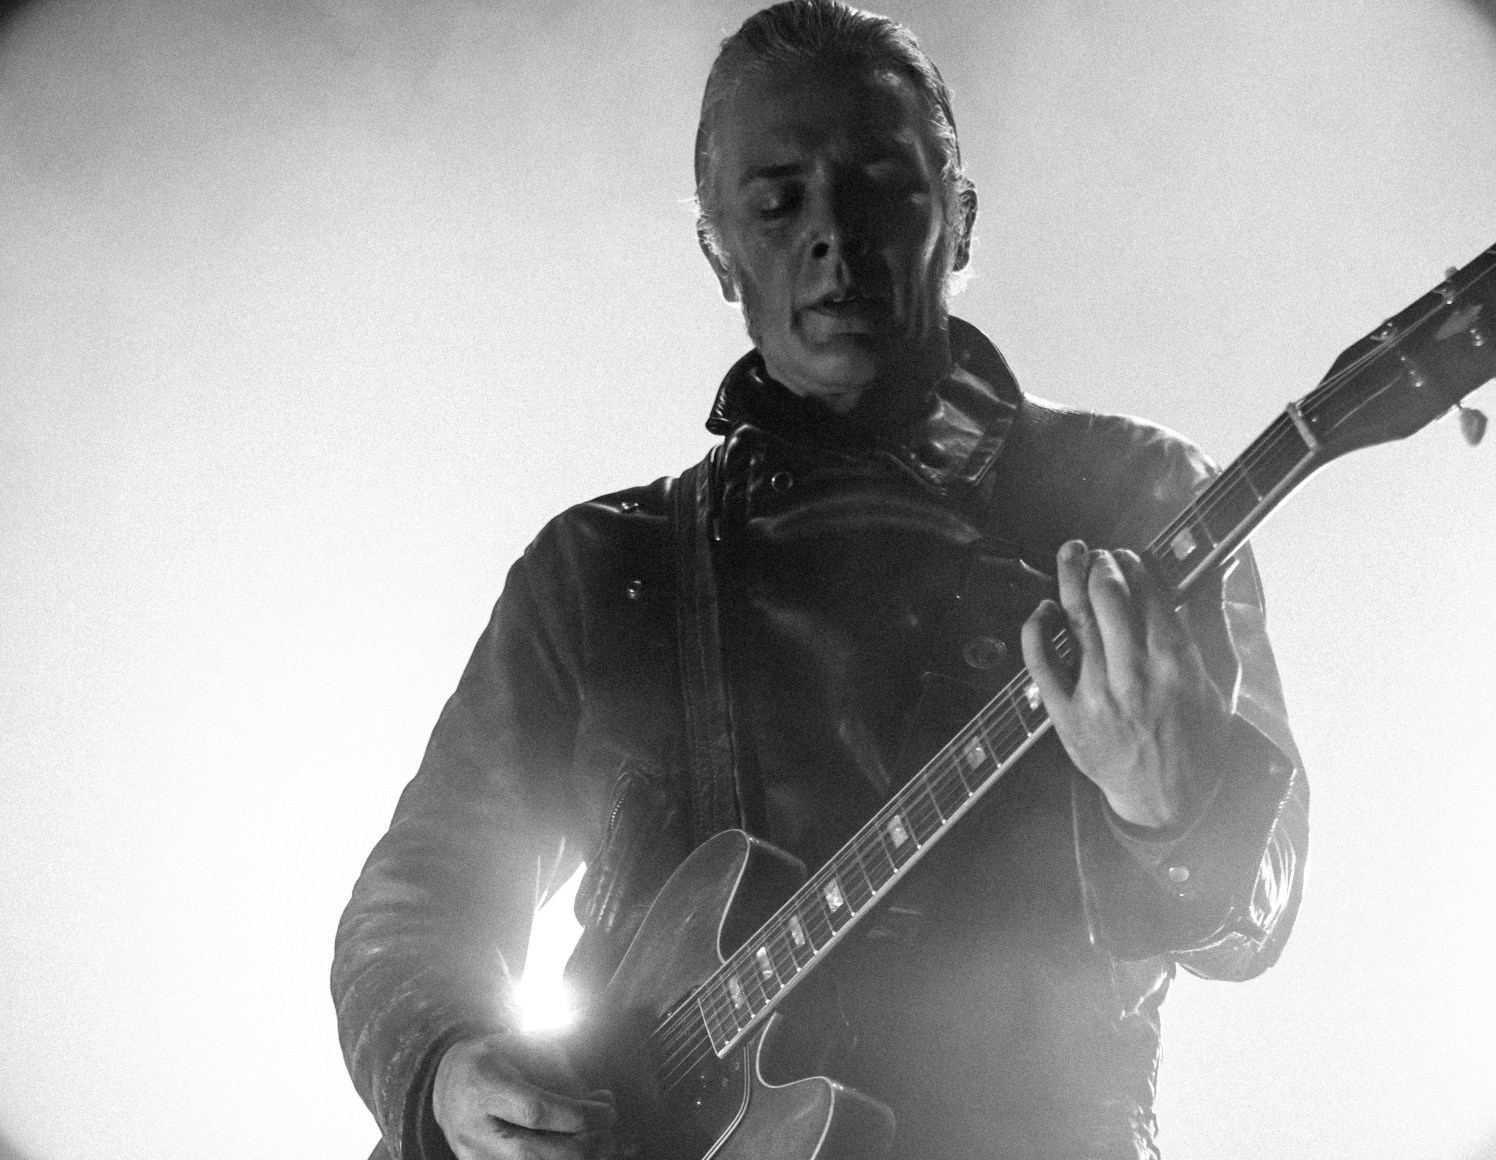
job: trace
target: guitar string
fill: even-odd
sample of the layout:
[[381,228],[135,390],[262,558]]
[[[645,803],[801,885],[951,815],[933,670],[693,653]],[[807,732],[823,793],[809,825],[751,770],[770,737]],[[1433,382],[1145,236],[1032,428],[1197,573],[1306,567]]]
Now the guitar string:
[[[690,1019],[688,1004],[683,1008],[679,1008],[665,1022],[674,1024],[679,1028],[683,1014],[689,1020],[683,1042],[681,1033],[673,1036],[675,1050],[671,1051],[665,1062],[666,1068],[660,1079],[668,1085],[672,1084],[694,1069],[697,1063],[703,1062],[708,1054],[715,1054],[714,1049],[709,1040],[709,1030],[700,1019]],[[943,773],[948,774],[955,773],[964,786],[964,781],[950,763],[957,747],[955,742],[963,736],[978,732],[977,724],[990,716],[985,710],[957,736],[951,744],[933,759],[927,771],[933,774]],[[1020,741],[1031,734],[1021,720],[1005,722],[998,720],[995,725],[1017,725],[1017,729],[1010,732]],[[729,965],[735,965],[740,971],[751,962],[751,957],[745,962],[745,956],[736,954],[724,966],[724,972]],[[729,1025],[734,1036],[743,1028],[744,1023],[733,1016]],[[852,922],[865,908],[865,904],[850,914],[842,925]],[[1015,679],[1004,692],[1013,693],[1022,685]],[[999,693],[989,702],[989,706],[995,706],[1004,699],[1003,693]],[[778,944],[782,959],[787,947],[781,937]],[[765,996],[765,1004],[772,999],[766,988],[760,988]],[[792,982],[805,967],[799,967],[790,977]],[[838,928],[827,921],[826,930],[833,932]],[[962,789],[969,799],[976,791]],[[1011,713],[1016,709],[1011,700],[1007,707]],[[762,1013],[761,1008],[759,1012],[749,1013],[752,1019]],[[947,759],[946,763],[936,768],[942,757]],[[821,874],[815,877],[829,880],[829,876]],[[995,723],[986,719],[985,723],[990,726]],[[722,1016],[722,1009],[718,1008],[718,1016]],[[706,989],[707,983],[703,983],[701,990]],[[663,1022],[660,1030],[666,1030]],[[734,1009],[727,1008],[730,1015]],[[781,978],[780,985],[786,985]],[[755,939],[754,947],[759,944]],[[985,784],[985,780],[977,788]]]
[[[919,795],[923,792],[929,796],[926,782],[937,785],[937,778],[955,776],[960,784],[963,798],[969,797],[971,792],[952,759],[956,750],[967,748],[964,743],[979,735],[983,728],[991,725],[991,713],[984,712],[971,722],[930,762],[926,770],[908,783],[870,819],[870,823],[889,820],[896,812],[912,813],[917,808]],[[872,825],[868,823],[859,835],[832,859],[781,908],[782,912],[765,923],[761,930],[773,926],[776,918],[786,920],[794,908],[791,903],[802,902],[819,892],[816,888],[828,885],[839,860],[844,853],[855,853],[865,867],[870,857],[884,856],[886,848],[873,842]],[[752,940],[724,963],[724,970],[732,967],[743,968],[750,964],[757,946],[765,940]],[[1016,679],[989,701],[989,706],[1004,700],[1003,693],[1012,694],[1023,684]],[[875,890],[886,884],[886,878],[876,883]],[[930,804],[938,811],[938,804],[931,800]],[[779,945],[784,946],[782,934]]]
[[[805,969],[790,949],[783,932],[787,913],[807,918],[820,914],[818,894],[837,875],[829,872],[846,862],[845,853],[853,854],[873,893],[888,885],[902,867],[894,868],[876,885],[865,867],[870,852],[889,858],[873,823],[885,822],[899,811],[911,815],[921,793],[928,799],[928,809],[941,819],[935,830],[946,822],[933,792],[943,782],[958,788],[964,803],[993,777],[988,773],[973,790],[959,766],[974,740],[990,751],[994,740],[1023,742],[1034,733],[1023,721],[1025,674],[1019,673],[901,791],[831,860],[760,929],[771,937],[751,940],[726,960],[722,968],[693,992],[692,998],[712,1000],[710,1009],[699,1009],[700,1019],[692,1015],[690,1003],[683,1003],[663,1021],[652,1038],[670,1053],[666,1060],[676,1063],[680,1048],[698,1040],[714,1015],[719,1026],[726,1022],[734,1036],[743,1027],[735,1005],[721,997],[721,977],[747,973],[767,1004],[773,998],[753,967],[759,945],[767,947],[777,989],[789,985],[774,960],[795,968],[788,977],[791,983]],[[1054,635],[1054,646],[1069,660],[1074,644],[1063,628]],[[860,916],[872,894],[850,911],[842,926]],[[839,928],[826,915],[821,917],[825,934],[834,934]],[[815,899],[815,909],[806,911],[803,904]],[[749,1012],[750,1020],[762,1012]]]
[[[1346,389],[1368,366],[1381,361],[1432,322],[1441,310],[1450,305],[1441,299],[1388,340],[1373,346],[1338,372],[1328,376],[1304,397],[1301,410],[1308,411],[1325,406]],[[1260,464],[1271,454],[1282,449],[1283,437],[1291,431],[1302,441],[1298,428],[1279,415],[1253,445],[1215,478],[1224,480],[1236,470],[1254,492],[1247,469]],[[1226,498],[1223,494],[1212,503],[1189,506],[1173,520],[1148,548],[1150,552],[1159,551],[1181,530],[1191,525],[1191,512],[1202,520],[1207,513],[1218,510]],[[1496,258],[1485,268],[1470,274],[1471,269],[1493,251],[1489,250],[1468,265],[1462,273],[1470,276],[1457,293],[1465,296],[1481,281],[1496,271]],[[1306,446],[1298,461],[1312,457],[1314,449]],[[1236,479],[1232,479],[1224,491],[1236,486]]]
[[[656,1041],[666,1052],[665,1066],[670,1077],[664,1081],[671,1084],[681,1077],[679,1069],[683,1064],[686,1074],[705,1058],[690,1048],[710,1047],[710,1028],[706,1023],[714,1019],[719,1027],[726,1025],[732,1028],[729,1038],[738,1033],[744,1023],[737,1018],[737,1003],[721,995],[724,978],[740,976],[746,972],[764,998],[763,1007],[773,1000],[752,964],[758,947],[774,942],[787,904],[758,929],[760,934],[768,928],[769,938],[751,940],[752,951],[746,955],[741,947],[725,960],[723,966],[700,985],[695,993],[699,1001],[703,997],[708,1001],[700,1010],[700,1019],[690,1018],[685,1010],[678,1009],[677,1017],[666,1021],[657,1031],[665,1032],[662,1042]],[[1216,477],[1219,491],[1228,492],[1238,488],[1249,467],[1259,464],[1282,449],[1290,432],[1301,441],[1298,430],[1279,415],[1258,440]],[[825,871],[845,864],[847,853],[857,858],[862,875],[867,878],[867,870],[860,867],[861,857],[858,840],[870,829],[877,834],[897,810],[888,810],[887,805],[878,811],[864,828],[789,900],[806,900],[822,892],[838,875]],[[1218,488],[1210,488],[1200,500],[1186,507],[1144,550],[1171,568],[1177,565],[1162,555],[1166,544],[1183,529],[1204,520],[1223,503],[1210,495]],[[1322,404],[1349,380],[1351,373],[1365,363],[1363,358],[1345,369],[1341,374],[1329,379],[1307,397],[1305,403]],[[974,738],[968,735],[978,732],[969,725],[931,761],[932,767],[943,758],[949,758]],[[1023,669],[992,701],[1008,700],[1003,694],[1012,694],[1029,683],[1031,676]],[[1295,468],[1313,453],[1307,445],[1296,458]],[[901,791],[890,804],[901,805],[907,812],[908,802],[898,800],[904,796]],[[1262,505],[1259,494],[1251,506],[1253,512]],[[774,949],[783,949],[783,938],[779,936],[780,948],[770,948],[771,967]],[[1026,738],[1028,729],[1019,720],[1018,725]],[[758,1014],[750,1010],[747,1014],[749,1023]],[[918,774],[909,784],[923,784]],[[849,914],[843,925],[852,920],[853,914]],[[784,981],[775,978],[781,989]],[[791,978],[797,977],[800,972],[796,970]],[[1213,546],[1216,539],[1210,535]],[[1016,704],[1011,711],[1017,713]],[[832,925],[833,931],[841,928]]]
[[[799,975],[806,968],[797,961],[781,930],[773,930],[774,937],[767,940],[755,940],[755,949],[759,943],[768,942],[772,963],[775,959],[781,964],[794,967],[787,980],[776,967],[775,983],[782,987]],[[821,923],[811,922],[812,927],[817,928],[816,933],[822,936],[820,940],[823,946],[837,928],[830,920],[828,916],[823,916]],[[724,967],[735,967],[740,971],[751,963],[751,957],[739,954],[735,954]],[[798,910],[803,917],[810,918],[810,914],[805,911],[804,907],[792,908],[787,905],[784,910]],[[733,1017],[731,1024],[734,1035],[741,1026],[741,1022]],[[862,857],[866,858],[868,847],[865,842],[860,849]],[[705,1030],[704,1025],[696,1020],[692,1020],[698,1030]],[[807,891],[808,897],[799,899],[802,903],[810,901],[813,894]],[[815,877],[822,880],[829,880],[829,875],[820,874]],[[670,1021],[678,1024],[680,1016],[683,1012],[676,1012],[676,1019]],[[720,1023],[723,1012],[720,1008],[717,1012]],[[769,997],[767,987],[763,989],[767,1001]],[[889,878],[885,878],[881,885],[886,885]],[[679,1062],[675,1058],[669,1062]],[[935,769],[936,774],[943,771]],[[813,879],[811,885],[815,884]],[[846,921],[850,921],[850,917]]]
[[[929,807],[940,820],[935,830],[946,822],[930,789],[942,779],[959,786],[964,801],[973,797],[992,775],[988,774],[972,789],[958,766],[971,741],[976,740],[990,750],[1003,730],[1009,739],[1020,744],[1033,733],[1022,721],[1018,691],[1027,685],[1020,674],[990,700],[987,708],[954,737],[917,777],[913,779],[871,821],[886,821],[901,810],[890,808],[898,805],[906,815],[922,791],[929,799]],[[786,981],[778,967],[774,966],[776,991],[792,983],[807,966],[798,962],[785,939],[782,929],[784,914],[777,914],[759,929],[771,928],[767,939],[753,940],[728,958],[722,969],[701,985],[695,995],[698,999],[722,975],[752,971],[759,990],[765,996],[765,1006],[774,997],[758,979],[754,963],[758,946],[767,945],[772,966],[778,961],[794,968]],[[675,1010],[658,1028],[657,1044],[668,1052],[665,1062],[671,1074],[663,1078],[669,1083],[680,1076],[677,1066],[683,1062],[687,1072],[704,1057],[691,1058],[691,1047],[711,1046],[701,1042],[702,1033],[711,1034],[704,1021],[710,1017],[704,1009],[696,1019],[690,1012],[690,1003]],[[789,901],[781,910],[809,917],[802,908],[791,906],[795,901],[808,902],[823,888],[837,875],[824,872],[835,863],[846,860],[840,855],[850,852],[865,866],[866,857],[875,850],[886,859],[886,849],[869,824]],[[894,867],[890,858],[891,873],[875,885],[872,876],[864,869],[871,891],[868,898],[854,909],[850,907],[844,926],[860,916],[875,892],[888,885],[903,867]],[[744,1025],[736,1016],[736,1007],[718,1000],[712,1007],[720,1025],[728,1017],[734,1036]],[[1056,634],[1056,646],[1066,653],[1072,644],[1062,631]],[[825,932],[833,935],[838,928],[827,917],[824,923]],[[992,709],[1005,709],[1008,721],[991,713]],[[753,1019],[762,1012],[749,1013]],[[812,958],[821,952],[814,949]]]
[[[744,1024],[736,1016],[737,1004],[721,994],[725,977],[741,975],[750,965],[751,956],[740,949],[726,959],[722,967],[696,989],[699,1018],[691,1017],[688,1004],[678,1009],[675,1018],[666,1020],[656,1031],[665,1033],[661,1039],[651,1036],[666,1053],[665,1065],[673,1082],[681,1076],[679,1070],[683,1063],[686,1074],[706,1056],[697,1054],[701,1049],[712,1050],[709,1022],[714,1020],[719,1028],[725,1025],[733,1028],[729,1038],[737,1034]],[[1216,477],[1223,492],[1239,487],[1238,480],[1250,466],[1257,465],[1282,449],[1290,432],[1301,440],[1298,430],[1279,415],[1253,445]],[[1179,531],[1195,522],[1204,521],[1212,511],[1219,508],[1221,501],[1211,502],[1210,488],[1200,501],[1187,506],[1147,547],[1146,552],[1171,568],[1178,562],[1169,563],[1163,555],[1164,548]],[[1306,398],[1305,404],[1322,405],[1368,360],[1364,357],[1324,383]],[[858,855],[857,840],[875,823],[881,828],[897,810],[889,811],[886,807],[877,812],[867,826],[827,863],[828,868],[844,861],[843,853]],[[825,866],[791,897],[790,902],[805,901],[824,890],[837,875],[825,873]],[[951,758],[956,750],[964,748],[978,730],[971,727],[987,714],[982,713],[932,760],[932,767],[943,758]],[[993,702],[1009,700],[1032,679],[1026,670],[1021,670],[995,698]],[[751,941],[755,953],[758,946],[773,941],[788,903],[759,929],[769,928],[769,939]],[[750,975],[763,995],[765,1007],[773,999],[753,970]],[[1313,452],[1307,446],[1296,457],[1295,468]],[[1017,723],[1026,738],[1028,731],[1019,719]],[[1257,496],[1252,511],[1261,506],[1261,497]],[[1017,706],[1013,703],[1009,714],[1017,716]],[[899,804],[900,794],[890,804]],[[749,1011],[749,1022],[757,1015]],[[1006,726],[1008,722],[998,721],[997,726]],[[833,932],[839,928],[828,922]],[[910,784],[921,781],[918,775]],[[799,969],[790,978],[798,977]]]
[[[924,793],[940,822],[930,836],[938,838],[940,827],[948,823],[933,792],[937,777],[954,775],[967,801],[975,794],[960,771],[958,751],[965,752],[965,744],[975,740],[989,744],[993,738],[988,727],[1008,728],[1010,721],[987,722],[985,708],[934,757],[927,768],[906,784],[917,792],[896,794],[871,820],[880,826],[864,826],[827,865],[844,863],[848,854],[871,890],[868,899],[856,909],[849,907],[843,926],[859,918],[875,893],[897,877],[905,864],[898,863],[883,844],[882,829],[896,816],[907,816],[920,791]],[[779,927],[784,911],[803,917],[789,905],[800,898],[807,902],[816,895],[808,888],[815,884],[824,890],[838,875],[817,873],[759,931],[768,930],[768,939],[753,941],[754,953],[745,956],[741,947],[692,994],[698,1003],[680,1003],[650,1037],[655,1040],[659,1032],[667,1032],[660,1046],[671,1049],[669,1058],[679,1063],[680,1049],[694,1046],[712,1051],[708,1012],[698,1006],[701,995],[730,972],[736,974],[751,969],[759,946],[766,947],[775,976],[776,994],[801,974],[821,952],[811,943],[810,959],[804,964],[799,963]],[[1252,494],[1249,516],[1261,508],[1264,497],[1251,480],[1250,470],[1285,449],[1290,433],[1302,444],[1303,437],[1296,427],[1280,414],[1248,449],[1214,478],[1199,502],[1188,505],[1144,550],[1172,569],[1183,561],[1168,564],[1162,552],[1180,531],[1203,522],[1227,503],[1238,501],[1243,484]],[[1391,340],[1372,348],[1307,394],[1302,407],[1307,410],[1323,407],[1348,387],[1367,365],[1384,359],[1387,353],[1428,323],[1440,308],[1435,306]],[[867,870],[865,858],[875,851],[890,864],[890,873],[878,884]],[[1024,669],[989,704],[1010,700],[1032,679]],[[1015,700],[1006,706],[1006,716],[1014,718],[1025,739],[1032,734],[1021,718],[1021,712]],[[713,1012],[719,1017],[733,1010],[730,1000],[726,1006],[719,994],[712,994]],[[1315,449],[1305,444],[1285,477],[1313,456]],[[775,951],[793,967],[787,983],[778,971]],[[767,1004],[773,1000],[757,971],[749,970]],[[1462,290],[1466,291],[1491,270],[1482,271]],[[838,929],[828,920],[826,926],[834,933]],[[1219,543],[1208,530],[1213,547]]]

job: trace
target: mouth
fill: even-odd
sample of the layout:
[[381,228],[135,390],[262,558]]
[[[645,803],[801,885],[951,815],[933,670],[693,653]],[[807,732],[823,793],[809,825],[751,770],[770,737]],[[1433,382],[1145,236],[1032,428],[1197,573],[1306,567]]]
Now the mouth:
[[811,301],[804,309],[816,311],[836,317],[847,315],[855,315],[883,309],[883,299],[876,295],[854,292],[837,292],[825,295]]
[[813,330],[826,332],[827,336],[834,333],[846,334],[850,333],[871,334],[884,326],[888,313],[888,303],[882,296],[856,291],[837,291],[814,299],[801,308]]

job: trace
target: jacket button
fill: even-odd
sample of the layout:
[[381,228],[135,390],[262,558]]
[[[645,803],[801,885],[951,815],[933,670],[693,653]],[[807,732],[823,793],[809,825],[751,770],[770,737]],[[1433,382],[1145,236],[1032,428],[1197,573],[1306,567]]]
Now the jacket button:
[[967,641],[962,650],[962,656],[968,666],[978,670],[989,670],[1001,664],[1007,656],[1008,648],[1004,642],[992,636],[978,636]]
[[1190,871],[1187,867],[1180,865],[1176,865],[1168,867],[1167,875],[1171,882],[1178,884],[1186,883],[1190,877]]
[[778,471],[771,475],[769,482],[772,489],[781,493],[789,491],[794,485],[793,476],[787,471]]
[[620,501],[619,506],[620,510],[624,512],[630,512],[635,510],[639,506],[637,501],[630,499]]
[[638,579],[633,579],[626,585],[626,594],[629,600],[637,600],[641,597],[644,585],[642,580]]

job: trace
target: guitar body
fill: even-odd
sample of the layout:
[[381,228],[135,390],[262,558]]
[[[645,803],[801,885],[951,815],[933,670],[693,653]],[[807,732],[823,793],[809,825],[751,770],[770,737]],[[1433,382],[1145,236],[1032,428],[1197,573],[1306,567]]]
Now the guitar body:
[[787,855],[739,830],[718,833],[692,853],[661,889],[610,983],[580,1029],[581,1040],[572,1051],[590,1086],[612,1089],[619,1108],[619,1133],[626,1155],[651,1160],[843,1160],[879,1155],[891,1140],[894,1115],[883,1105],[825,1076],[813,1076],[780,1085],[764,1081],[760,1059],[784,1017],[777,1013],[720,1059],[711,1050],[677,1051],[653,1032],[708,979],[804,877],[803,866]]

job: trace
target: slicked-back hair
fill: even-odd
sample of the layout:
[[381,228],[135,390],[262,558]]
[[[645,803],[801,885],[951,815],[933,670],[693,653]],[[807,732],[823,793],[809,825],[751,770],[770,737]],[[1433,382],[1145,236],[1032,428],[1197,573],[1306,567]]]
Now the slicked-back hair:
[[962,195],[973,188],[962,167],[950,92],[936,67],[907,28],[886,17],[858,9],[838,0],[788,0],[757,12],[723,42],[706,82],[696,140],[695,171],[699,231],[704,241],[721,254],[715,222],[716,209],[713,176],[716,157],[715,128],[719,115],[743,81],[781,69],[812,64],[892,71],[912,82],[926,105],[929,129],[942,151],[947,221],[954,227],[958,220]]

